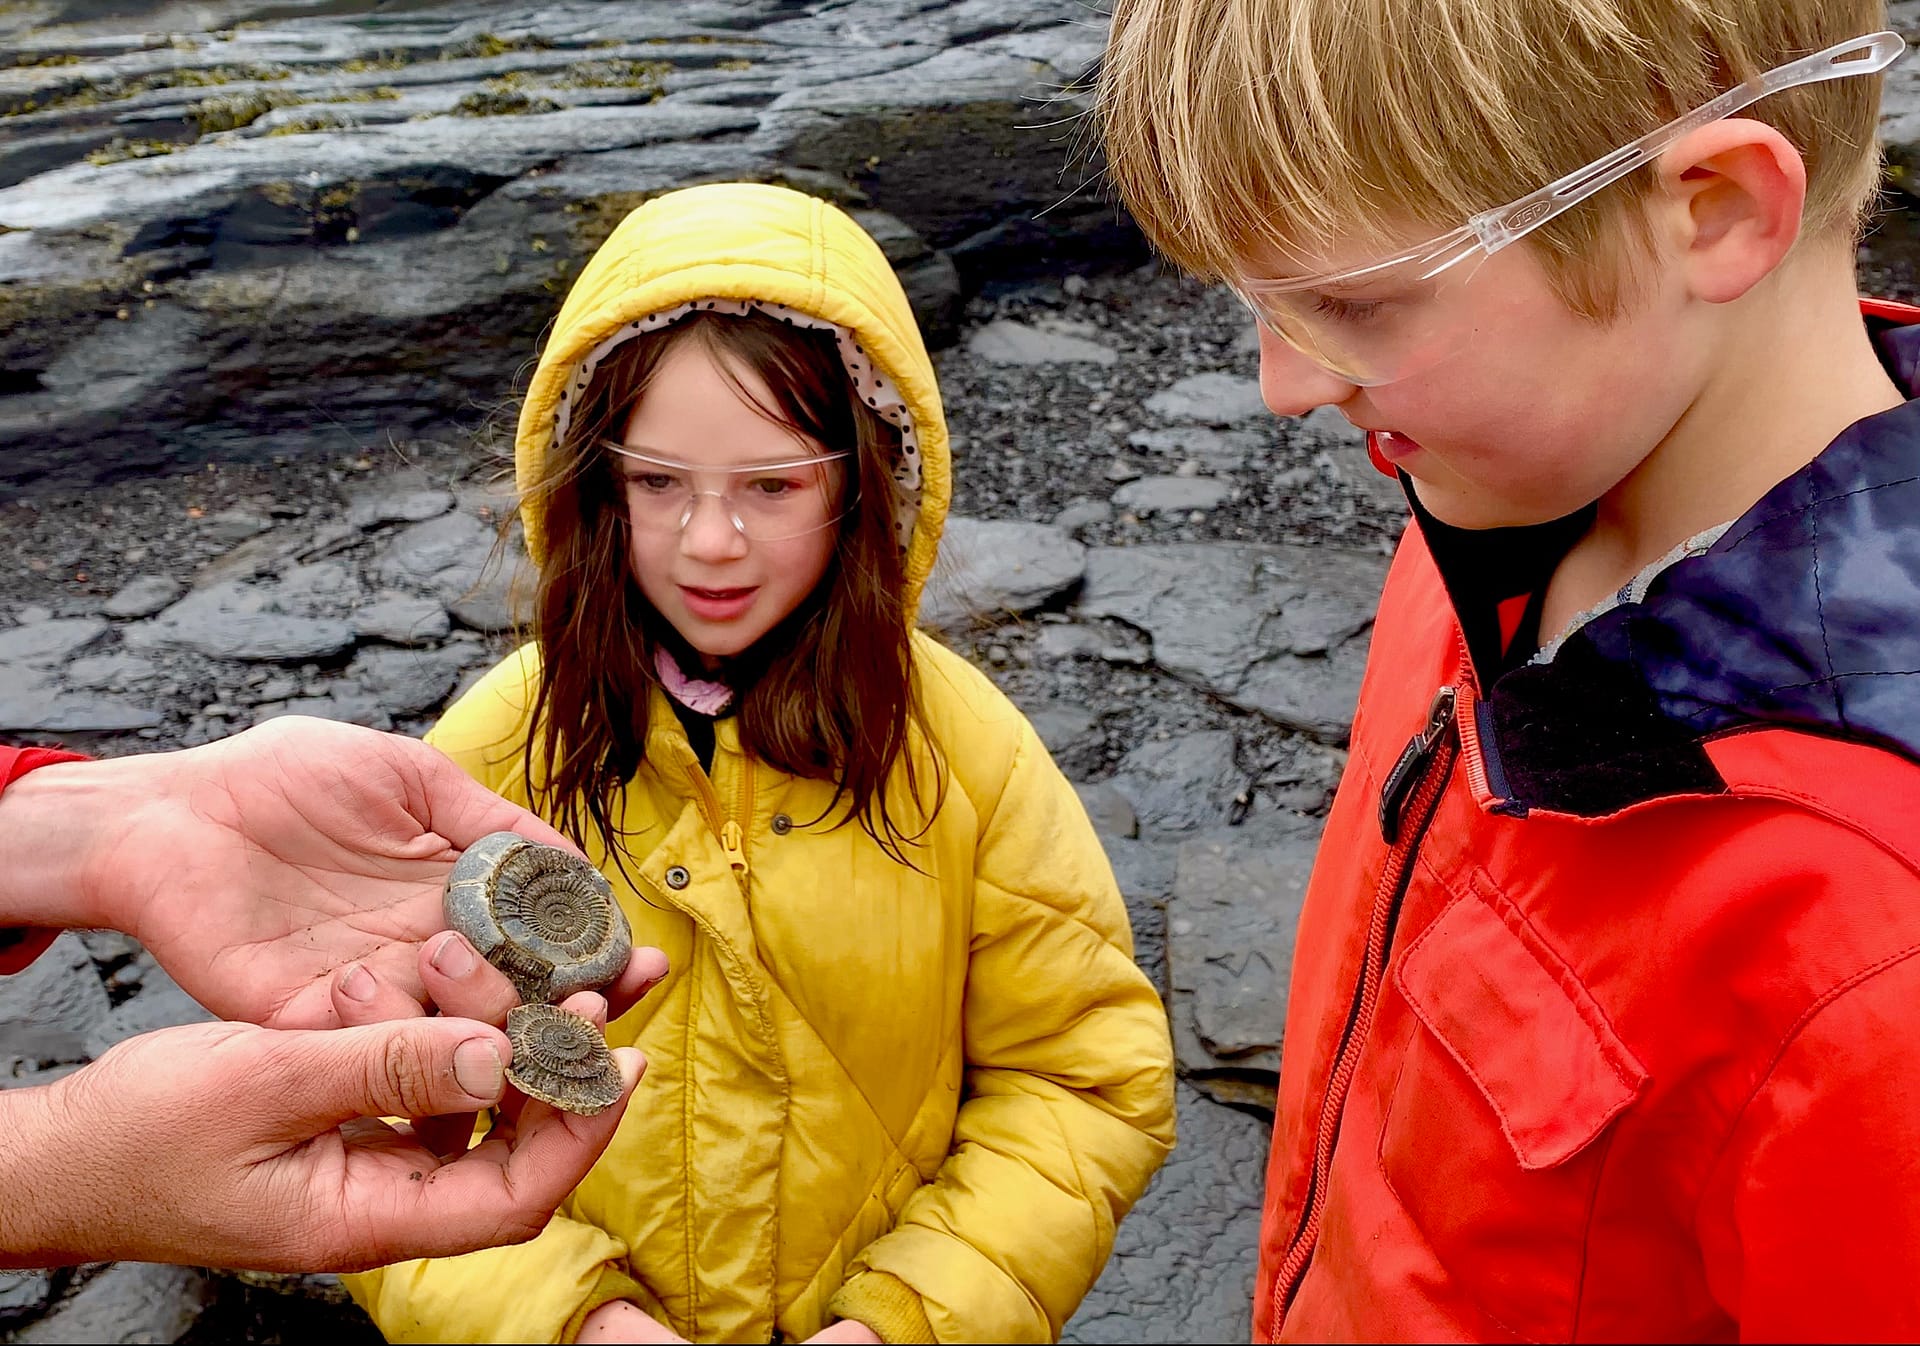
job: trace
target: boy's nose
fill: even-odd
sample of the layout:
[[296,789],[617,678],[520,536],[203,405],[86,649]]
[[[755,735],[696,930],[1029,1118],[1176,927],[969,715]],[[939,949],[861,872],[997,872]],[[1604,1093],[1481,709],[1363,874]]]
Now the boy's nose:
[[1300,417],[1323,405],[1338,405],[1356,394],[1357,386],[1330,371],[1295,349],[1264,326],[1260,326],[1260,385],[1264,404],[1278,417]]
[[747,540],[736,525],[725,499],[716,493],[702,492],[694,497],[692,513],[681,532],[681,551],[692,560],[708,562],[736,559],[746,554],[750,548]]

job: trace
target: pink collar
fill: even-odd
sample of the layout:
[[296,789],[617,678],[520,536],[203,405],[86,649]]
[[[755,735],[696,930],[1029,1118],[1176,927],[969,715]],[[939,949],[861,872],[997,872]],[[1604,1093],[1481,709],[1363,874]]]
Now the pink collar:
[[681,704],[701,715],[718,716],[733,703],[734,689],[722,683],[692,678],[683,671],[671,652],[663,645],[656,647],[655,669],[668,693]]

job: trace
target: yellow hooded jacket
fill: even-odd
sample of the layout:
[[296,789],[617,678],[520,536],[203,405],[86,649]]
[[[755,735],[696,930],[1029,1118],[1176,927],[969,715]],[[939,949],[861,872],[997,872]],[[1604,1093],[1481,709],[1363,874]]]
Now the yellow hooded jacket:
[[[1111,871],[1078,799],[1025,719],[978,670],[916,633],[913,670],[949,775],[945,802],[909,869],[886,856],[859,826],[804,825],[825,813],[833,790],[746,759],[732,719],[720,719],[710,774],[657,689],[644,761],[622,796],[634,888],[598,853],[640,942],[664,948],[674,971],[608,1033],[612,1044],[642,1047],[651,1065],[610,1149],[541,1235],[522,1246],[400,1264],[347,1279],[390,1341],[570,1341],[593,1306],[627,1297],[694,1341],[802,1340],[838,1316],[861,1320],[889,1341],[1038,1341],[1055,1339],[1107,1260],[1117,1225],[1172,1147],[1172,1059],[1163,1005],[1132,959],[1129,923]],[[919,431],[924,483],[908,560],[914,604],[932,566],[949,493],[947,437],[933,370],[901,288],[877,246],[840,210],[784,188],[730,184],[676,191],[635,210],[594,257],[568,297],[532,384],[517,443],[523,489],[546,451],[562,391],[586,355],[623,324],[697,298],[763,299],[848,327],[900,390]],[[530,803],[521,750],[538,658],[531,646],[504,661],[447,712],[428,739],[505,798]],[[542,553],[537,500],[522,512],[532,555]]]

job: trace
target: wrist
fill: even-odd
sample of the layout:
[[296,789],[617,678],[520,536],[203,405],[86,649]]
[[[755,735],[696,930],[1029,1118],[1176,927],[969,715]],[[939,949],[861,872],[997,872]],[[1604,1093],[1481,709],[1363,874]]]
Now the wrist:
[[0,925],[62,927],[121,926],[110,889],[96,880],[102,847],[126,822],[127,802],[116,798],[114,763],[69,762],[46,765],[22,774],[0,791]]
[[70,1174],[63,1173],[57,1160],[75,1144],[71,1108],[66,1105],[67,1079],[48,1085],[0,1091],[0,1188],[10,1195],[0,1206],[0,1268],[54,1267],[85,1260],[89,1251],[79,1246],[78,1231],[69,1217],[88,1200]]

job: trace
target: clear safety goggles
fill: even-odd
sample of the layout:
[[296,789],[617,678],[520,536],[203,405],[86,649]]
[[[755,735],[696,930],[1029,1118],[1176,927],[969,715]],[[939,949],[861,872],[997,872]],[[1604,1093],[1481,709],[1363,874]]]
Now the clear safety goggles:
[[602,447],[617,456],[631,525],[639,531],[678,534],[692,521],[703,497],[714,497],[724,515],[741,535],[755,542],[771,542],[802,536],[834,525],[852,508],[854,491],[839,489],[845,473],[832,466],[853,456],[848,451],[726,468],[711,468],[639,452],[615,441],[601,440]]
[[1474,215],[1463,226],[1386,259],[1334,273],[1278,280],[1239,278],[1232,287],[1260,323],[1297,351],[1348,382],[1375,387],[1418,373],[1469,345],[1477,329],[1497,325],[1500,315],[1470,304],[1465,285],[1480,268],[1460,265],[1470,259],[1486,259],[1654,159],[1682,137],[1782,90],[1886,70],[1906,53],[1906,42],[1896,33],[1884,31],[1855,38],[1761,74],[1645,136],[1509,204]]

